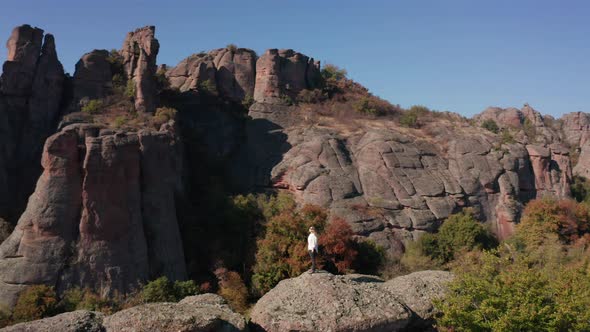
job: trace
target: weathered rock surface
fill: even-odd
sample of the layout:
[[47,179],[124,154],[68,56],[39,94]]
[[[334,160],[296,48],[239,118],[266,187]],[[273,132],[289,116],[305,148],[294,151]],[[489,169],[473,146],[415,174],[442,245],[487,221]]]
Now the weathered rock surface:
[[109,293],[116,291],[125,292],[149,278],[164,275],[174,280],[186,278],[186,271],[175,209],[174,193],[178,190],[179,162],[180,158],[175,135],[165,131],[149,131],[108,133],[95,124],[70,125],[47,140],[42,159],[44,169],[26,209],[12,234],[0,246],[0,302],[9,307],[13,305],[18,292],[29,284],[49,284],[63,290],[74,285],[87,287]]
[[109,52],[105,50],[94,50],[83,55],[81,59],[77,62],[73,78],[74,92],[74,101],[78,101],[85,97],[89,99],[97,99],[104,98],[113,91],[111,65],[108,60]]
[[434,319],[437,312],[432,301],[439,298],[446,292],[448,282],[452,281],[453,277],[451,273],[444,271],[420,271],[403,276],[397,277],[384,283],[384,287],[409,308],[415,316],[410,327],[417,328],[426,328],[434,324]]
[[297,121],[296,110],[292,107],[257,103],[250,110],[250,116],[255,119],[247,124],[247,140],[242,154],[236,163],[235,178],[250,187],[273,187],[292,191],[300,202],[320,205],[348,221],[358,237],[371,239],[383,247],[392,255],[400,255],[405,241],[416,238],[425,231],[434,231],[445,218],[465,207],[473,207],[481,219],[490,221],[501,238],[511,234],[515,222],[519,220],[522,203],[539,196],[569,197],[572,174],[568,150],[557,143],[546,145],[505,144],[500,146],[498,135],[483,133],[476,128],[468,127],[464,130],[442,129],[441,137],[429,137],[420,133],[410,133],[383,119],[378,127],[368,123],[357,130],[348,132],[336,126],[310,126]]
[[154,112],[156,107],[157,95],[157,89],[155,77],[157,69],[156,59],[159,49],[159,43],[155,36],[155,26],[147,26],[128,33],[123,44],[121,51],[123,57],[124,67],[127,77],[135,83],[135,107],[138,111],[145,112]]
[[252,98],[254,91],[256,68],[256,53],[250,49],[240,48],[225,48],[213,50],[207,53],[196,54],[189,57],[180,62],[177,66],[166,71],[166,75],[168,78],[172,87],[177,88],[182,92],[193,90],[198,90],[206,80],[214,87],[220,96],[238,101],[248,97]]
[[103,313],[81,310],[78,311],[70,312],[43,319],[30,322],[21,323],[1,329],[1,331],[8,332],[53,332],[57,331],[64,332],[104,332],[105,330],[102,324],[104,317]]
[[218,331],[231,332],[245,331],[246,327],[245,319],[240,315],[232,311],[223,298],[214,294],[204,294],[185,298],[178,303],[154,303],[137,306],[119,312],[105,318],[104,325],[107,331],[130,332],[148,332],[152,331],[169,332],[183,331],[200,332]]
[[320,63],[300,53],[289,49],[283,50],[269,49],[259,58],[256,64],[256,80],[254,92],[254,100],[258,102],[276,104],[282,103],[283,96],[288,96],[294,100],[302,89],[312,89],[319,86],[320,80]]
[[60,104],[62,99],[63,83],[65,78],[63,68],[57,57],[54,38],[51,34],[44,35],[43,30],[26,25],[15,27],[7,43],[8,55],[0,80],[0,140],[2,144],[0,151],[0,188],[5,189],[0,192],[0,216],[14,223],[24,208],[26,200],[33,190],[35,182],[41,172],[39,162],[44,141],[54,130],[60,114]]
[[298,277],[281,281],[276,287],[262,297],[251,311],[251,322],[267,332],[282,331],[400,331],[412,327],[428,325],[433,315],[432,299],[443,296],[445,289],[443,285],[451,279],[450,273],[439,271],[424,271],[386,282],[376,277],[364,275],[351,275],[337,276],[323,272],[313,274],[305,273]]
[[233,312],[225,300],[216,294],[204,294],[185,298],[178,303],[153,303],[136,306],[116,313],[110,316],[106,316],[101,313],[83,310],[66,313],[40,320],[13,325],[0,330],[10,332],[51,332],[55,331],[68,332],[174,332],[182,331],[193,332],[233,332],[246,331],[246,321],[240,314]]

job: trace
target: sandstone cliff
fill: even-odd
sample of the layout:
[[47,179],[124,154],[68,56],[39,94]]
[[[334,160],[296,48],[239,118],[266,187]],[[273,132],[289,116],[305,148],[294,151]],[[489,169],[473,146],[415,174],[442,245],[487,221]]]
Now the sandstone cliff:
[[187,278],[184,257],[175,212],[175,194],[179,189],[178,170],[180,159],[176,137],[168,131],[113,132],[96,125],[81,124],[67,127],[47,140],[42,157],[43,172],[25,210],[12,234],[0,247],[0,301],[7,306],[13,305],[17,293],[29,284],[49,284],[63,290],[74,285],[95,289],[107,294],[117,291],[125,292],[151,277],[164,275],[174,280]]
[[0,80],[0,140],[2,144],[0,151],[0,209],[0,216],[12,222],[16,221],[34,187],[35,182],[41,172],[39,162],[44,141],[53,131],[59,118],[64,78],[63,68],[57,57],[54,38],[51,34],[44,34],[43,30],[24,25],[14,29],[7,43],[8,55]]

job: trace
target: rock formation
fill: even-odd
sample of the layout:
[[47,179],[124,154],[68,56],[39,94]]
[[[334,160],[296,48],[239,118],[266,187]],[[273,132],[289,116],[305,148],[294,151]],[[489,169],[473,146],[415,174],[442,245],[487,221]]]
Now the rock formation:
[[239,101],[247,97],[253,98],[256,69],[256,53],[250,49],[229,47],[227,48],[214,50],[207,53],[201,53],[193,55],[181,61],[177,66],[166,71],[166,75],[168,78],[172,87],[177,88],[182,92],[193,90],[198,90],[207,80],[221,97]]
[[281,281],[278,285],[259,300],[251,311],[251,322],[261,330],[270,332],[289,331],[396,331],[406,330],[410,328],[427,327],[433,318],[434,312],[432,303],[433,299],[443,296],[445,291],[445,284],[451,280],[450,272],[439,271],[423,271],[386,282],[376,277],[363,275],[351,275],[337,276],[322,272],[313,274],[305,273],[298,277]]
[[68,312],[51,317],[34,321],[16,324],[2,329],[5,332],[52,332],[56,331],[65,332],[106,332],[102,323],[104,319],[104,313],[80,310],[78,311]]
[[159,43],[155,36],[155,26],[147,26],[128,33],[123,44],[121,55],[123,56],[124,68],[128,79],[132,80],[135,84],[135,109],[141,112],[148,112],[152,113],[156,110],[157,90],[155,76],[157,69],[156,59],[159,49]]
[[254,92],[254,100],[258,102],[276,104],[282,103],[285,96],[294,100],[299,92],[304,89],[313,89],[319,86],[321,77],[320,74],[320,63],[302,54],[289,49],[285,50],[269,49],[259,58],[256,64],[256,80]]
[[43,30],[26,25],[15,27],[7,43],[8,55],[0,80],[0,140],[2,144],[0,151],[0,188],[5,189],[0,192],[0,216],[14,223],[24,208],[26,200],[33,190],[35,182],[41,172],[39,162],[44,141],[54,130],[60,114],[60,104],[62,99],[63,83],[65,78],[63,68],[57,57],[54,38],[51,34],[44,35]]
[[105,318],[104,323],[106,331],[128,332],[135,331],[158,331],[165,332],[188,331],[200,332],[217,331],[237,332],[246,330],[246,322],[242,316],[232,311],[225,300],[216,294],[204,294],[185,298],[178,303],[155,303],[142,305],[121,311]]
[[186,271],[175,209],[175,194],[178,190],[179,163],[180,157],[175,136],[167,131],[112,132],[97,125],[80,124],[68,126],[47,140],[42,159],[44,171],[30,200],[13,233],[0,247],[0,302],[9,307],[13,305],[18,292],[30,284],[50,284],[62,290],[75,285],[94,289],[109,294],[115,291],[125,292],[151,277],[166,276],[173,280],[186,279]]
[[105,50],[94,50],[83,55],[76,65],[75,69],[73,85],[74,85],[74,101],[79,101],[83,98],[94,99],[98,99],[103,98],[112,93],[112,80],[111,65],[108,60],[109,52]]
[[175,332],[179,331],[202,332],[218,331],[231,332],[246,331],[246,322],[242,316],[232,311],[223,298],[214,294],[204,294],[186,298],[178,303],[151,303],[138,306],[118,312],[110,316],[106,316],[102,313],[82,310],[61,314],[50,318],[14,325],[1,330],[8,332],[24,332],[28,331],[43,332],[57,331],[66,332],[149,332],[153,331],[164,332]]
[[404,242],[416,238],[425,231],[434,231],[445,218],[465,207],[472,207],[482,220],[488,220],[502,239],[511,234],[515,222],[519,220],[522,203],[534,198],[549,195],[560,198],[569,197],[572,174],[568,150],[558,143],[529,145],[522,143],[501,144],[498,136],[470,126],[455,129],[453,124],[436,123],[442,133],[437,137],[429,137],[419,132],[402,131],[397,124],[382,119],[378,127],[369,121],[356,130],[346,131],[335,125],[310,126],[298,117],[293,107],[255,104],[250,110],[250,116],[255,119],[247,124],[247,140],[236,162],[235,178],[250,187],[274,187],[292,191],[300,202],[320,205],[348,221],[358,236],[370,239],[383,247],[392,255],[399,255],[403,250]]

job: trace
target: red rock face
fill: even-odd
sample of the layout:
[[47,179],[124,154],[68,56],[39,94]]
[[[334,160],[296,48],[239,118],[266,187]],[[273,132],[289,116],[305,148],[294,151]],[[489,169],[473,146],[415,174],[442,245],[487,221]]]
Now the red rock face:
[[60,115],[60,105],[62,96],[64,77],[63,67],[58,60],[53,36],[46,33],[43,44],[43,30],[26,25],[14,29],[7,44],[8,54],[0,81],[0,139],[3,147],[0,151],[0,188],[11,188],[0,192],[0,216],[14,223],[24,208],[27,199],[34,189],[35,183],[42,171],[39,162],[45,140],[52,133]]
[[135,107],[138,111],[145,112],[154,112],[156,107],[156,85],[155,76],[157,69],[156,59],[159,49],[159,43],[155,36],[155,26],[148,26],[128,33],[125,40],[121,51],[124,61],[124,67],[128,78],[134,81],[136,90],[135,99]]
[[166,73],[172,87],[177,88],[183,92],[191,90],[198,90],[205,81],[209,81],[210,85],[214,87],[216,91],[212,91],[223,97],[235,100],[240,101],[247,97],[253,97],[254,91],[256,68],[256,56],[255,52],[249,49],[242,48],[232,49],[225,48],[211,51],[207,53],[196,54],[189,57],[180,62],[176,67],[169,69]]
[[17,294],[25,285],[43,283],[56,286],[59,291],[74,286],[88,287],[107,293],[128,291],[150,277],[164,275],[174,280],[187,278],[182,245],[176,218],[174,195],[178,187],[179,161],[174,136],[168,132],[143,131],[138,133],[101,134],[100,128],[93,125],[81,124],[67,127],[47,140],[42,158],[44,171],[26,209],[13,233],[0,247],[0,299],[5,305],[12,306]]
[[287,96],[294,99],[301,90],[306,89],[312,89],[316,87],[319,81],[320,75],[320,64],[311,58],[290,49],[285,50],[269,49],[258,60],[256,66],[256,81],[254,93],[254,99],[256,102],[269,103],[282,103],[283,96]]

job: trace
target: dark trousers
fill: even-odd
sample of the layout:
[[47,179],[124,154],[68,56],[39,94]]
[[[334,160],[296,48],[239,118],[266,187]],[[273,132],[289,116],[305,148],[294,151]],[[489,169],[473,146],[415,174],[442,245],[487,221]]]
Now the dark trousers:
[[312,262],[312,272],[315,272],[316,270],[316,257],[317,251],[315,250],[309,250],[309,254]]

